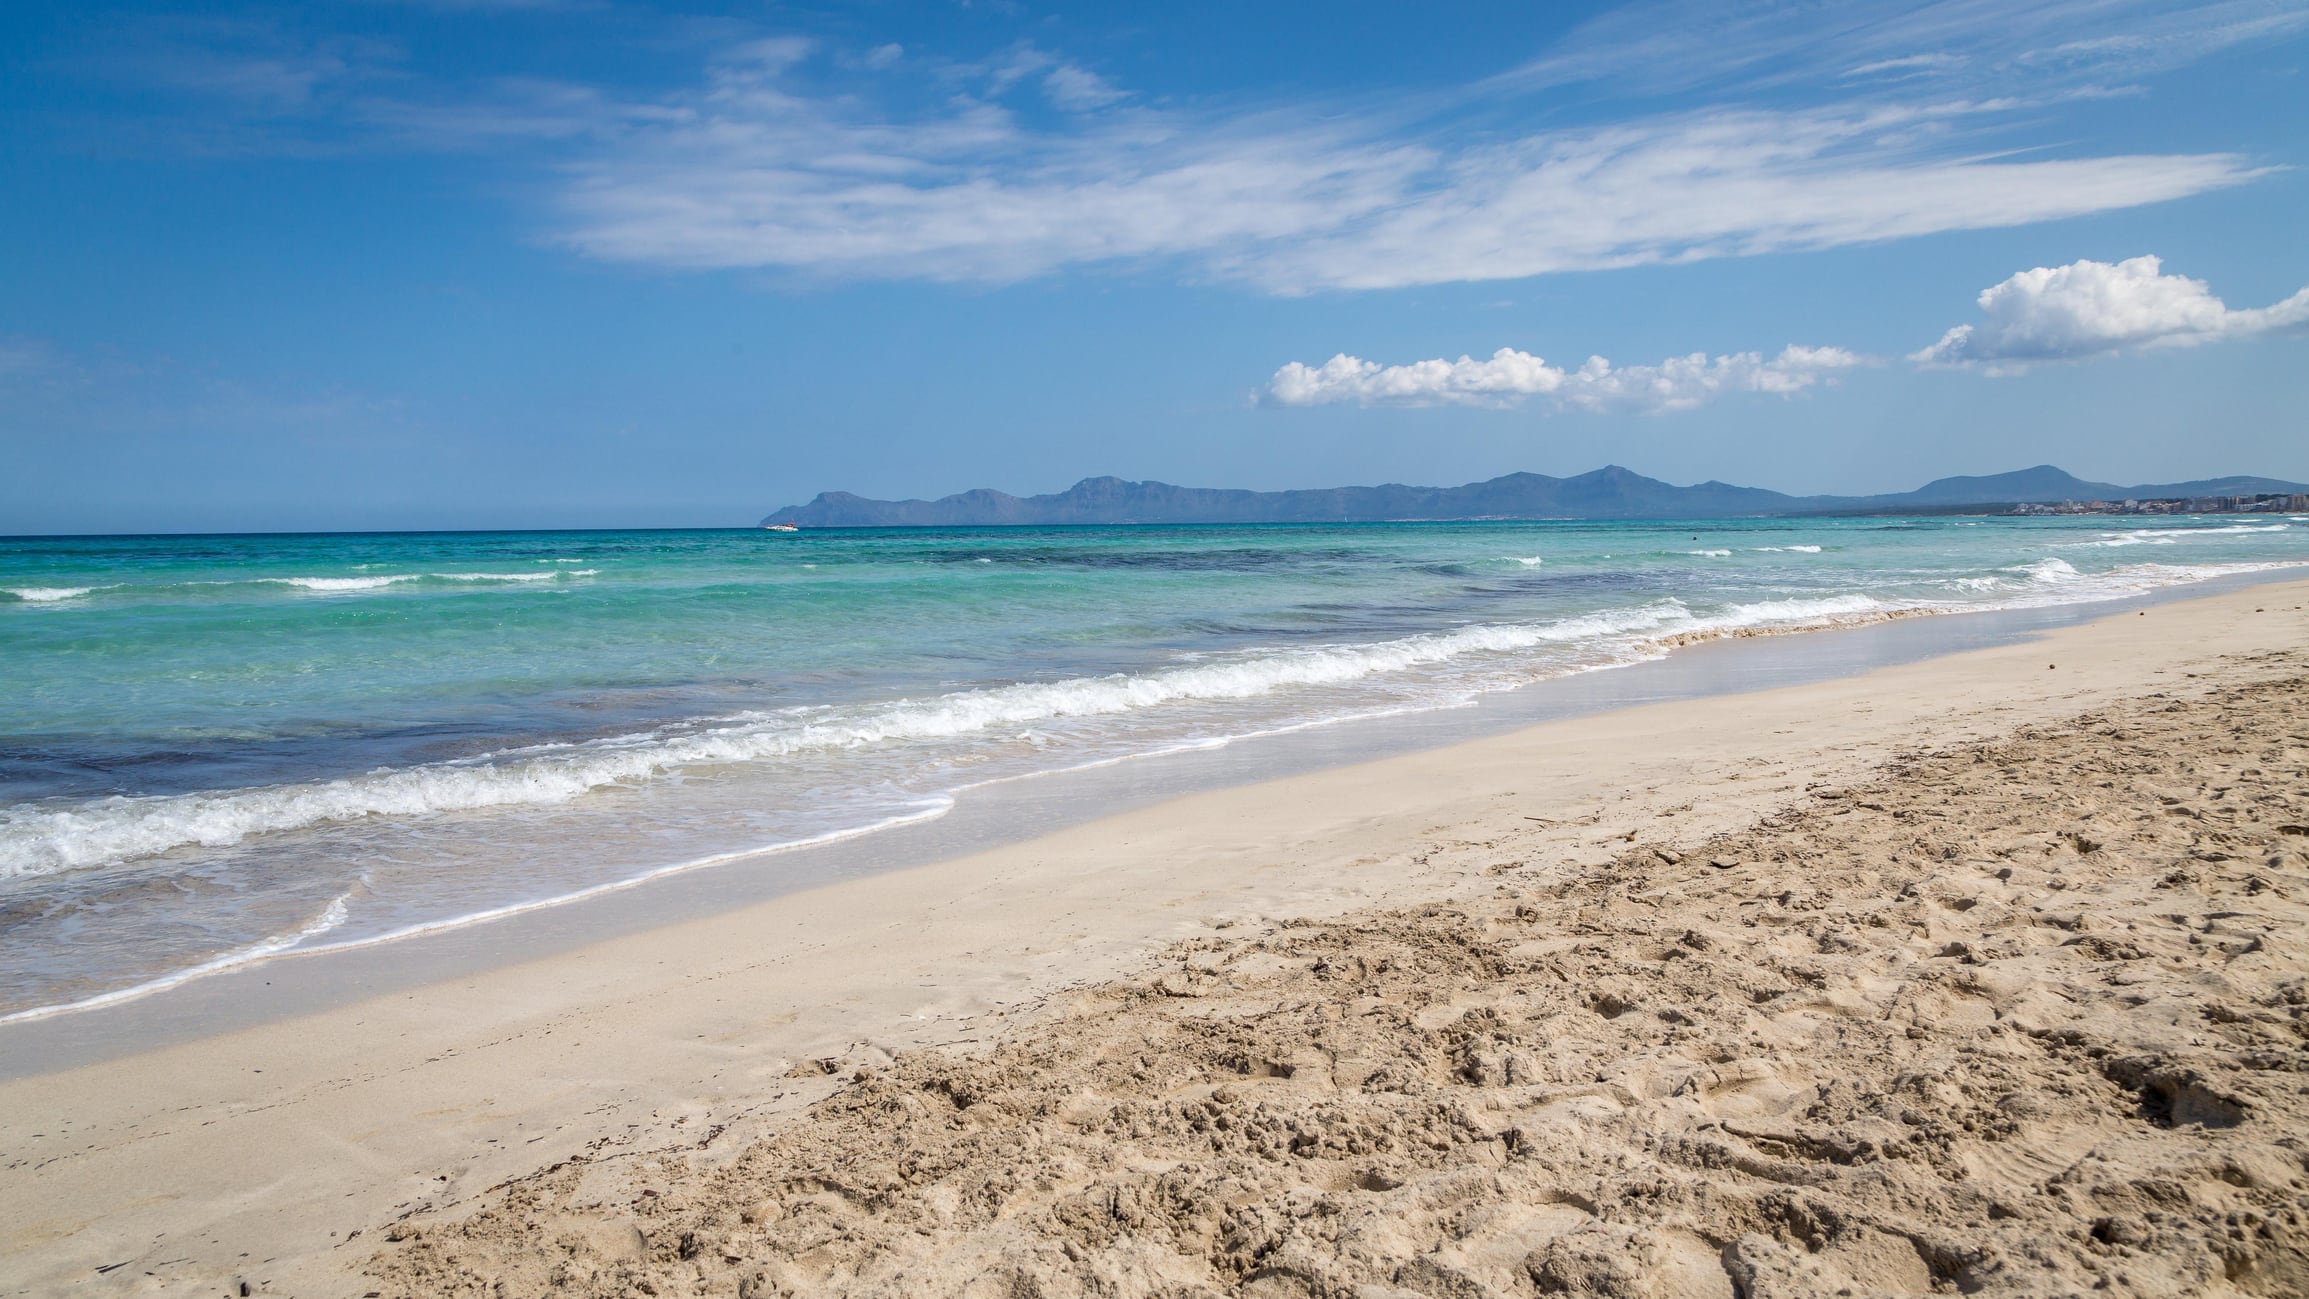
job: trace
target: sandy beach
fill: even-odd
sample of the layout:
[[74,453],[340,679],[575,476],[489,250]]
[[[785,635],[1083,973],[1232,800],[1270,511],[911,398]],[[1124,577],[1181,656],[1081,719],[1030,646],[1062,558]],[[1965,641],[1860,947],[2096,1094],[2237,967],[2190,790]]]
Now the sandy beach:
[[1369,763],[1188,796],[1023,842],[124,1057],[0,1084],[0,1293],[1295,1295],[2057,1293],[2282,1295],[2309,1291],[2309,1057],[2303,1037],[2309,946],[2309,581],[2160,604],[2005,645],[1810,685],[1638,707]]

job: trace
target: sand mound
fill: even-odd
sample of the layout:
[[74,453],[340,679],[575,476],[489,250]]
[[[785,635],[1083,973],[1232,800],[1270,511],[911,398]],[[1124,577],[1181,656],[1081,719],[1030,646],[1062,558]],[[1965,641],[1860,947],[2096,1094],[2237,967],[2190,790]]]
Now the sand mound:
[[1992,1294],[2309,1294],[2309,681],[2293,655],[2234,665],[2254,682],[2191,698],[2151,697],[1993,744],[1909,758],[1864,787],[1824,790],[1752,830],[1684,851],[1636,843],[1603,868],[1503,860],[1494,897],[1191,944],[1144,980],[1095,990],[987,1052],[826,1063],[856,1080],[798,1122],[740,1151],[561,1165],[507,1186],[470,1217],[399,1221],[368,1270],[383,1295],[1317,1296]]

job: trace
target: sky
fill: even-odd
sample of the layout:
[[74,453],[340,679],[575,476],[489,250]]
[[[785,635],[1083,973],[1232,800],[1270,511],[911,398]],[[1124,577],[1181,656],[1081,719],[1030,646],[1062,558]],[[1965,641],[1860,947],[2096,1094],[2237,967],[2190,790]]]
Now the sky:
[[601,0],[354,0],[184,5],[26,2],[0,7],[0,533],[742,525],[828,489],[881,497],[1058,490],[1091,474],[1260,489],[1578,473],[1612,462],[1677,483],[1714,479],[1799,493],[1868,493],[2052,462],[2089,479],[2132,484],[2247,472],[2309,481],[2309,0],[1909,0],[1880,4],[1647,0],[1617,5],[879,3],[684,7]]

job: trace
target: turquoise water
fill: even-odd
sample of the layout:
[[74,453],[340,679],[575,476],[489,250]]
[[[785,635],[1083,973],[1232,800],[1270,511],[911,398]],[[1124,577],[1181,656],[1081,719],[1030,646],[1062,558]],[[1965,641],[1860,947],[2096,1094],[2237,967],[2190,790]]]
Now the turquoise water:
[[775,849],[938,815],[969,785],[1406,710],[1438,708],[1564,674],[1639,662],[1692,637],[1837,626],[1894,616],[2106,599],[2309,559],[2309,520],[2219,515],[2124,526],[2111,519],[1866,519],[1647,524],[1526,523],[765,533],[744,531],[31,539],[0,544],[0,1016],[114,996],[292,948],[374,941],[731,859],[774,872]]

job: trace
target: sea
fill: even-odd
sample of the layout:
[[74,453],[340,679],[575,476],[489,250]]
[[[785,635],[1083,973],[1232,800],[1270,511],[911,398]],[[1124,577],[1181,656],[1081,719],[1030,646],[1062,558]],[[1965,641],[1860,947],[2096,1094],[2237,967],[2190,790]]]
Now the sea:
[[799,531],[739,530],[24,538],[0,540],[0,1023],[102,1006],[287,953],[379,943],[616,892],[680,871],[778,872],[789,850],[937,819],[976,787],[1226,745],[1250,737],[1460,706],[1494,693],[1655,659],[1698,639],[1838,628],[1891,618],[2096,602],[2309,563],[2309,518],[2229,515],[2162,518],[1914,518]]

